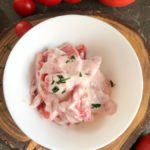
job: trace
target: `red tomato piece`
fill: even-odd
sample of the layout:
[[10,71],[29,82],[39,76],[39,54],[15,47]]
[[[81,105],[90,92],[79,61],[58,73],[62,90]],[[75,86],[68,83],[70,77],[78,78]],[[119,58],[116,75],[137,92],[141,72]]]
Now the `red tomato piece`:
[[54,6],[59,4],[63,1],[61,0],[38,0],[36,1],[48,7],[49,6]]
[[37,109],[44,117],[44,118],[48,119],[50,115],[50,113],[45,110],[45,103],[44,102],[40,104],[37,108]]
[[113,7],[122,7],[127,6],[132,3],[136,1],[134,0],[99,0],[99,2],[101,2],[106,5]]
[[79,45],[81,46],[77,47],[77,49],[81,58],[84,59],[86,59],[86,49],[85,45]]
[[41,75],[41,80],[44,81],[45,81],[45,77],[49,74],[46,73]]
[[48,119],[50,115],[51,114],[43,109],[42,113],[44,117],[44,118]]
[[15,28],[16,35],[19,37],[23,36],[28,30],[32,28],[32,24],[28,21],[23,20],[25,21],[21,21],[18,23],[17,24]]
[[135,145],[135,150],[150,150],[150,133],[140,138],[136,146]]
[[36,5],[34,1],[32,0],[14,0],[13,3],[13,7],[17,14],[19,14],[21,16],[27,16],[31,15],[35,13]]
[[42,103],[38,106],[37,107],[38,112],[39,111],[45,108],[45,103],[44,102]]
[[80,0],[64,0],[65,2],[72,3],[78,3],[82,1]]

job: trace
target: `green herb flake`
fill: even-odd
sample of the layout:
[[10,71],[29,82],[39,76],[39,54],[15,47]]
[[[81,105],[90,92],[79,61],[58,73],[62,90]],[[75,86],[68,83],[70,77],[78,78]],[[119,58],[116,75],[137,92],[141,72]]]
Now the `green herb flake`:
[[66,61],[67,64],[73,62],[74,59],[75,61],[75,57],[76,56],[72,55],[69,60]]
[[63,90],[62,93],[63,94],[67,91],[65,90]]
[[68,60],[66,62],[67,64],[71,62],[72,61]]
[[66,83],[66,81],[64,80],[60,80],[56,82],[57,84]]
[[65,81],[70,79],[70,77],[66,78],[60,78],[59,81],[55,82],[58,84],[65,83],[67,82]]
[[99,103],[95,104],[91,104],[92,109],[101,107],[101,104],[97,104]]
[[58,75],[56,76],[60,79],[63,79],[64,78],[63,75]]
[[73,55],[69,58],[71,59],[75,59],[75,56]]
[[59,91],[59,88],[56,86],[52,89],[53,93],[55,93]]
[[59,79],[56,83],[58,84],[62,83],[66,83],[66,80],[70,79],[70,77],[66,78],[65,79],[63,75],[57,75]]
[[81,72],[80,72],[79,76],[82,77],[83,76]]
[[116,86],[115,85],[113,81],[112,80],[109,81],[111,86],[112,87]]

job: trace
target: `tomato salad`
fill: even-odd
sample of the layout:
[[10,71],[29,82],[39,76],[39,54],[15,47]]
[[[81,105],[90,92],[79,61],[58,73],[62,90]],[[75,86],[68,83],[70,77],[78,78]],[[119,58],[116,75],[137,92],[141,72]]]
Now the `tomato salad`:
[[88,122],[93,120],[96,113],[104,112],[107,114],[112,114],[116,112],[116,103],[110,98],[111,92],[111,85],[109,81],[105,77],[101,71],[100,68],[102,60],[102,56],[97,56],[89,58],[86,58],[86,46],[83,44],[76,46],[69,43],[66,43],[57,48],[50,48],[44,52],[40,52],[36,57],[35,70],[31,88],[32,105],[37,108],[40,114],[46,118],[60,125],[68,125],[77,124],[83,122]]

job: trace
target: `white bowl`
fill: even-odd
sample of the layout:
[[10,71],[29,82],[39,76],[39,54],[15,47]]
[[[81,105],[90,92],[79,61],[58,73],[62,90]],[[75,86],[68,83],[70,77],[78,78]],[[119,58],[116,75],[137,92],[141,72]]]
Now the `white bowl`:
[[[4,86],[4,95],[8,109],[14,120],[21,130],[29,137],[38,143],[48,148],[55,150],[94,150],[107,145],[120,136],[129,126],[133,120],[139,108],[141,102],[143,89],[143,79],[140,64],[134,50],[130,44],[125,38],[124,36],[111,26],[104,22],[90,17],[77,15],[66,15],[49,19],[39,24],[33,28],[19,40],[13,49],[10,55],[5,68],[3,84]],[[41,118],[37,111],[30,106],[29,107],[30,96],[29,91],[33,62],[36,54],[45,48],[58,46],[65,42],[71,42],[75,44],[83,43],[87,45],[88,49],[88,56],[97,55],[102,55],[103,59],[102,68],[108,79],[110,79],[117,85],[113,88],[112,97],[118,106],[117,111],[114,115],[101,118],[99,115],[94,122],[71,127],[65,127],[59,126],[47,120]]]

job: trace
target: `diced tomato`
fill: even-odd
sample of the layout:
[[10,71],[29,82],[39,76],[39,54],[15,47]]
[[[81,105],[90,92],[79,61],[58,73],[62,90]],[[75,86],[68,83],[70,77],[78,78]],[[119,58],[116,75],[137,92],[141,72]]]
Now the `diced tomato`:
[[48,119],[50,115],[50,113],[44,110],[43,109],[42,115],[43,113],[44,118]]
[[77,49],[79,54],[82,59],[86,59],[86,49],[85,45],[82,44],[80,45],[75,49]]
[[60,49],[61,50],[67,54],[68,56],[72,56],[73,55],[78,56],[79,55],[77,49],[70,43],[65,43],[59,47]]
[[41,75],[41,80],[44,81],[45,81],[45,77],[49,74],[47,73],[45,73]]
[[39,111],[45,108],[45,103],[44,102],[42,103],[38,106],[37,107],[38,112]]
[[46,55],[43,54],[42,56],[42,60],[43,62],[47,62],[48,56],[48,54]]
[[44,118],[48,119],[50,115],[50,113],[45,110],[45,106],[46,106],[44,102],[42,102],[37,108],[37,109],[44,117]]
[[46,81],[46,78],[43,86],[44,87],[42,87],[46,95],[47,93],[48,95],[48,90],[49,82]]

